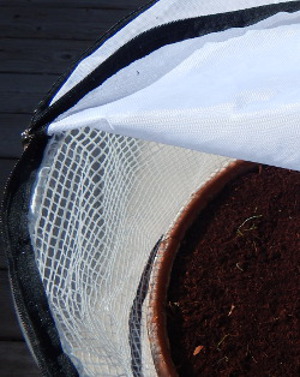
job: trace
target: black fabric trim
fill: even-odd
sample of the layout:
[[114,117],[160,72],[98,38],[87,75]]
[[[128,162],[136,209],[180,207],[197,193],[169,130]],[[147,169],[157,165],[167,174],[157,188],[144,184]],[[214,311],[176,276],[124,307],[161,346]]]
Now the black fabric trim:
[[73,106],[88,93],[100,85],[110,77],[133,62],[168,44],[182,41],[188,39],[202,36],[211,33],[224,31],[231,28],[243,28],[254,24],[280,12],[287,12],[292,13],[300,10],[300,1],[291,1],[291,2],[267,5],[243,10],[219,14],[205,16],[189,19],[181,20],[160,26],[147,31],[138,36],[123,46],[113,54],[104,62],[84,79],[51,106],[43,111],[39,111],[34,118],[31,126],[33,131],[41,127],[46,127],[50,123],[58,116],[66,111]]
[[160,0],[151,0],[145,5],[130,13],[130,14],[119,21],[106,32],[97,40],[86,50],[81,54],[79,58],[74,61],[69,67],[58,79],[54,84],[47,94],[40,102],[34,112],[35,114],[31,122],[30,129],[34,125],[35,121],[36,115],[46,110],[50,103],[52,99],[61,88],[75,69],[80,63],[82,61],[94,52],[109,39],[120,30],[128,24],[134,19],[151,7]]
[[[8,258],[11,281],[14,298],[21,321],[42,372],[45,376],[70,377],[78,377],[78,373],[68,356],[64,354],[47,299],[36,263],[28,229],[28,215],[33,185],[36,179],[37,171],[40,165],[47,142],[45,135],[45,127],[59,115],[73,106],[90,91],[97,87],[114,74],[134,61],[165,45],[214,32],[236,27],[244,27],[254,24],[279,12],[294,12],[300,10],[300,1],[265,6],[234,12],[214,15],[179,21],[158,27],[144,33],[132,40],[120,49],[52,106],[48,107],[50,101],[78,63],[77,61],[61,78],[54,86],[49,94],[41,103],[32,121],[31,126],[33,137],[21,160],[14,170],[12,177],[6,190],[2,212],[2,234]],[[81,57],[80,61],[90,54],[121,28],[139,14],[159,0],[154,0],[116,26]]]
[[28,215],[33,185],[36,179],[36,174],[42,160],[44,149],[47,143],[47,138],[33,140],[14,170],[7,187],[2,207],[2,216],[1,229],[8,260],[11,283],[15,305],[19,316],[22,328],[30,342],[31,349],[44,376],[59,377],[78,377],[78,373],[68,356],[63,352],[55,323],[50,310],[36,262],[30,239],[28,227]]
[[[24,138],[27,148],[12,173],[4,194],[4,198],[1,204],[0,215],[1,215],[0,230],[8,261],[10,281],[16,310],[19,318],[21,327],[28,341],[32,352],[43,375],[53,377],[79,377],[78,372],[68,356],[62,350],[60,339],[48,302],[40,275],[37,267],[33,249],[31,244],[28,226],[28,216],[33,187],[49,137],[43,132],[30,133],[30,127],[25,133]],[[120,21],[105,34],[75,62],[69,68],[56,82],[48,94],[40,103],[35,113],[37,114],[46,110],[51,100],[78,64],[82,60],[99,48],[103,43],[137,16],[159,0],[151,0],[150,2]]]

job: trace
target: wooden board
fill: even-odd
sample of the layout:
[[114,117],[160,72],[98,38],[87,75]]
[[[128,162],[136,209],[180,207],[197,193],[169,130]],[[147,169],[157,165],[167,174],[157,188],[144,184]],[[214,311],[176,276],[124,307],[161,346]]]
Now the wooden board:
[[23,340],[23,336],[21,331],[19,327],[13,304],[10,286],[7,271],[0,270],[0,308],[1,306],[0,315],[0,342],[6,340],[10,341]]
[[[28,126],[31,118],[31,114],[8,114],[0,113],[0,136],[1,134],[0,143],[0,156],[7,158],[17,158],[21,156],[23,149],[21,141],[21,134]],[[2,165],[7,166],[7,162],[0,161],[0,170],[6,169]],[[0,182],[2,178],[2,173],[1,172]]]
[[148,3],[150,0],[61,0],[10,0],[0,0],[0,7],[9,7],[13,6],[24,7],[54,8],[56,7],[63,8],[70,8],[74,9],[78,8],[101,9],[112,9],[116,10],[120,9],[133,10],[144,4]]
[[[3,198],[3,191],[6,183],[12,170],[15,165],[17,161],[16,159],[10,159],[0,158],[0,202],[2,202]],[[1,268],[1,263],[0,266]]]
[[[92,9],[86,8],[78,9],[74,9],[70,12],[64,8],[52,8],[45,10],[45,7],[36,7],[27,8],[11,7],[2,9],[0,19],[0,36],[5,37],[13,35],[15,38],[26,39],[42,39],[85,40],[92,41],[103,34],[112,26],[131,12],[127,9]],[[68,23],[68,28],[65,27]]]
[[[0,161],[0,201],[2,204],[4,189],[9,176],[13,168],[17,161],[18,160],[10,159],[5,159],[1,158]],[[7,269],[6,258],[4,254],[4,248],[2,243],[2,239],[0,236],[0,270],[5,270]],[[0,314],[1,312],[1,306],[0,304]],[[1,335],[1,330],[0,332],[0,337]],[[2,296],[1,293],[0,296]],[[1,289],[1,284],[0,287]]]
[[[5,92],[13,92],[36,93],[44,93],[49,90],[55,81],[60,75],[54,74],[55,75],[47,74],[25,74],[19,73],[15,74],[9,73],[0,73],[0,81],[4,89],[5,87]],[[0,113],[2,109],[2,104],[0,102]]]
[[30,93],[30,97],[26,92],[12,92],[8,91],[7,93],[0,92],[0,96],[1,110],[2,113],[13,113],[28,114],[32,114],[39,102],[43,98],[43,94],[34,92]]
[[7,341],[0,341],[0,377],[41,377],[41,374],[32,357],[25,343],[24,342],[16,341],[9,342]]
[[3,114],[11,113],[26,114],[32,114],[36,108],[38,104],[44,96],[44,93],[36,92],[31,92],[29,96],[27,92],[12,92],[8,91],[7,94],[0,92],[1,112]]
[[[0,200],[2,200],[2,193],[6,180],[16,161],[14,157],[20,156],[22,152],[20,133],[28,126],[33,110],[61,73],[65,71],[72,61],[77,59],[82,53],[86,49],[108,29],[121,18],[149,1],[147,0],[0,0],[0,83],[0,154]],[[0,242],[0,377],[36,377],[41,375],[33,360],[25,344],[16,319],[12,302],[3,247]]]
[[45,40],[20,39],[12,40],[7,38],[1,39],[0,60],[0,72],[5,73],[28,73],[39,74],[41,73],[60,74],[70,65],[73,60],[77,60],[84,50],[90,47],[91,41]]
[[4,73],[0,73],[0,81],[2,84],[4,89],[0,90],[0,113],[25,114],[32,114],[40,101],[51,88],[59,76],[58,75],[36,74],[24,74]]

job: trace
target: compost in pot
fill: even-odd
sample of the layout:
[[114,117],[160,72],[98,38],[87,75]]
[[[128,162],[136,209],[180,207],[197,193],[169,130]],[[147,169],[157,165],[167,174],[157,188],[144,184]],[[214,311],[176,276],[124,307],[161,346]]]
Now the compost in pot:
[[229,181],[216,197],[206,205],[183,236],[170,273],[170,284],[166,293],[165,310],[166,328],[172,364],[167,367],[179,376],[228,377],[248,376],[267,377],[298,376],[300,348],[299,332],[300,326],[299,320],[300,302],[299,298],[300,280],[299,252],[300,248],[300,172],[266,166],[257,165],[255,168]]

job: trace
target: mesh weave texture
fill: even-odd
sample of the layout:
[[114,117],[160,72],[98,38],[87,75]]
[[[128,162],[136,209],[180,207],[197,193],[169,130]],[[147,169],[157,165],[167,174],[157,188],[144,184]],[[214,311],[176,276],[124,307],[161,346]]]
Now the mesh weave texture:
[[155,246],[160,238],[166,233],[182,207],[187,203],[192,193],[218,171],[228,165],[232,160],[222,157],[106,133],[95,129],[86,128],[57,134],[50,140],[38,175],[32,199],[30,217],[30,232],[38,266],[53,315],[61,338],[63,349],[71,358],[81,376],[111,376],[135,376],[152,377],[156,375],[150,352],[146,328],[147,290]]

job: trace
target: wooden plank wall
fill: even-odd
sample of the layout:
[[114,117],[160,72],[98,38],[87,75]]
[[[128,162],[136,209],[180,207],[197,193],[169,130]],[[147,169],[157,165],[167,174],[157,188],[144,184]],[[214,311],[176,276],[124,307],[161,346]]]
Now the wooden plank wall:
[[[147,0],[19,0],[0,1],[0,129],[1,133],[0,142],[0,197],[2,201],[2,194],[5,182],[17,159],[22,153],[20,134],[27,126],[36,105],[47,92],[58,77],[70,64],[76,58],[108,29],[119,20],[140,6],[147,3]],[[41,376],[25,344],[17,323],[10,294],[5,257],[1,246],[0,251],[0,377],[30,377]]]

